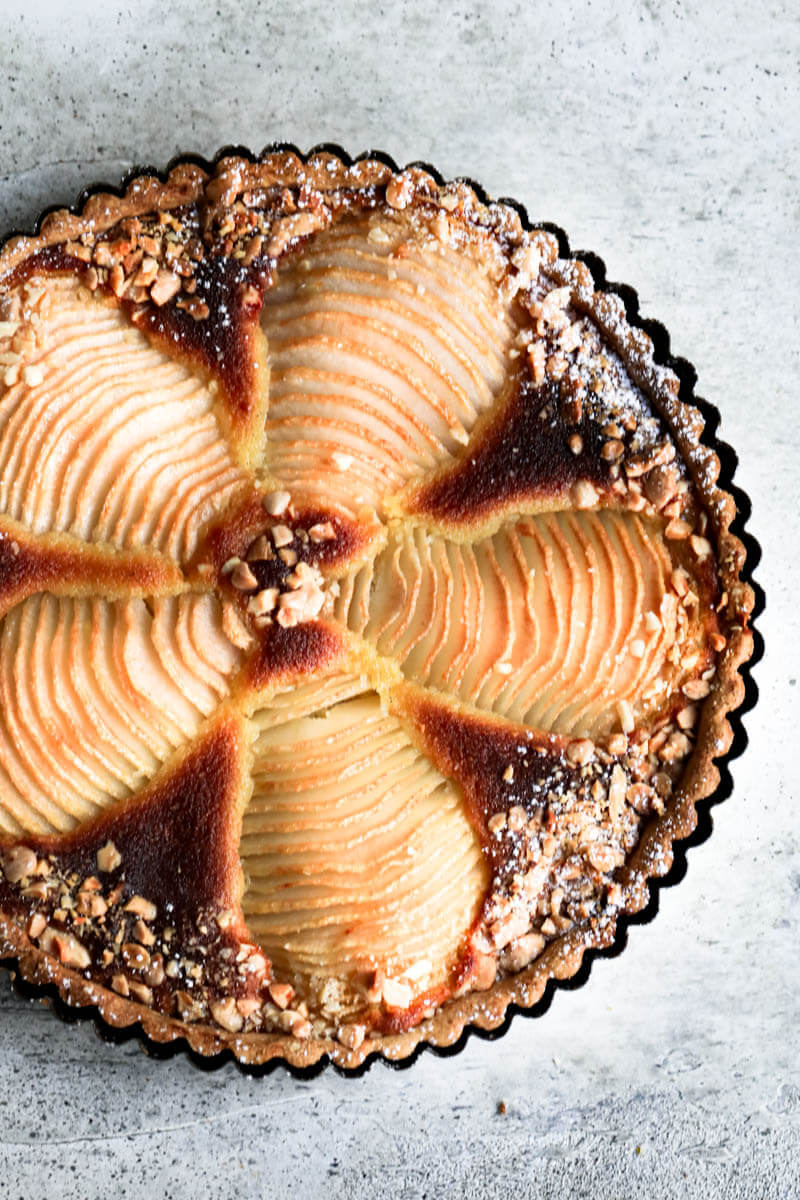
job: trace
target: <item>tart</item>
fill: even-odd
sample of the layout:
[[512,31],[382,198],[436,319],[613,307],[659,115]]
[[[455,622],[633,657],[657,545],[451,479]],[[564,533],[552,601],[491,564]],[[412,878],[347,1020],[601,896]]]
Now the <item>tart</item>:
[[185,1041],[204,1056],[230,1050],[241,1062],[357,1065],[373,1052],[401,1060],[420,1042],[450,1045],[467,1026],[497,1027],[511,1003],[530,1008],[550,979],[574,975],[586,950],[610,945],[620,916],[638,911],[696,821],[696,801],[713,793],[732,735],[727,716],[744,698],[739,668],[752,651],[743,546],[731,531],[736,505],[718,485],[719,461],[670,367],[656,364],[651,340],[548,229],[530,228],[512,205],[486,202],[473,186],[377,160],[277,151],[256,160],[228,155],[208,169],[190,161],[47,217],[36,236],[10,239],[0,257],[0,950],[29,982],[55,985],[68,1004],[95,1007],[111,1027],[139,1026],[153,1042]]

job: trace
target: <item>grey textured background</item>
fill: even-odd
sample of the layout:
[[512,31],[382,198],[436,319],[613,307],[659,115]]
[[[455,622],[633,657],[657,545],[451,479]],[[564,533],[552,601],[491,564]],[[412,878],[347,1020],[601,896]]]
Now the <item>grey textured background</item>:
[[632,931],[623,956],[596,963],[583,989],[559,992],[543,1019],[517,1019],[501,1041],[474,1040],[451,1060],[424,1056],[405,1073],[377,1065],[362,1079],[245,1078],[233,1068],[202,1074],[185,1058],[150,1062],[136,1045],[104,1046],[87,1023],[67,1027],[0,977],[0,1165],[11,1197],[211,1196],[396,1197],[796,1197],[800,1191],[800,1064],[798,1030],[800,856],[796,714],[800,528],[796,436],[788,420],[797,406],[800,89],[797,2],[640,0],[614,7],[589,0],[565,4],[396,0],[392,4],[238,2],[111,5],[5,0],[0,6],[0,231],[30,225],[41,205],[72,200],[79,187],[143,161],[162,166],[179,149],[211,154],[224,143],[340,141],[354,153],[376,145],[402,161],[422,158],[523,201],[534,219],[553,220],[605,259],[609,275],[637,286],[643,312],[665,321],[677,351],[699,367],[699,391],[722,410],[721,433],[741,455],[737,480],[754,501],[750,529],[764,548],[758,576],[769,601],[760,623],[767,651],[755,674],[762,697],[746,721],[751,745],[733,767],[734,794],[714,812],[713,837],[690,852],[688,874],[679,887],[663,892],[656,921]]

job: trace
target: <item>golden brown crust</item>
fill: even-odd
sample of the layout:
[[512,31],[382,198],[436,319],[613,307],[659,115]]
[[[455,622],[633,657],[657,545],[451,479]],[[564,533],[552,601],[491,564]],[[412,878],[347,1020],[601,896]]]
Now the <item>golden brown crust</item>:
[[[196,1052],[210,1056],[229,1049],[242,1063],[257,1065],[279,1058],[297,1067],[311,1066],[325,1055],[340,1067],[355,1068],[376,1051],[394,1062],[407,1057],[419,1043],[451,1046],[467,1027],[498,1028],[511,1004],[527,1008],[539,1001],[550,978],[567,979],[579,971],[585,951],[611,945],[619,915],[637,913],[649,900],[649,880],[665,874],[673,861],[673,843],[689,836],[697,822],[697,803],[711,795],[719,783],[718,761],[728,752],[733,738],[729,717],[745,698],[741,669],[754,650],[749,621],[754,605],[753,590],[742,578],[747,552],[732,528],[737,512],[732,496],[719,487],[720,460],[712,447],[702,443],[703,417],[682,399],[675,373],[656,365],[651,338],[628,321],[619,297],[596,289],[588,266],[574,260],[557,260],[555,240],[547,234],[543,270],[553,285],[570,288],[576,308],[587,316],[615,348],[630,375],[662,417],[707,512],[717,549],[716,562],[722,601],[719,619],[725,636],[713,690],[702,707],[695,750],[663,812],[649,817],[637,846],[616,876],[620,891],[601,919],[578,924],[553,939],[529,967],[499,979],[486,991],[472,991],[446,1002],[435,1014],[402,1033],[370,1033],[351,1049],[345,1041],[322,1037],[300,1038],[280,1033],[236,1032],[176,1019],[108,989],[37,947],[13,916],[0,912],[0,954],[15,958],[20,975],[29,983],[54,985],[69,1005],[96,1005],[106,1023],[120,1029],[137,1023],[151,1040],[162,1043],[184,1038]],[[123,197],[94,194],[78,216],[64,211],[47,217],[37,237],[11,239],[0,252],[0,283],[12,281],[30,259],[64,243],[96,238],[123,220],[200,203],[208,228],[221,221],[237,199],[294,186],[315,190],[336,204],[401,178],[382,162],[364,161],[349,166],[327,152],[304,161],[292,152],[277,152],[256,163],[235,156],[219,161],[212,175],[191,163],[175,167],[165,182],[149,176],[133,180]],[[4,517],[0,531],[0,569],[4,611],[39,587],[68,592],[79,578],[102,591],[151,595],[181,589],[183,576],[169,561],[148,552],[108,553],[104,547],[75,547],[67,534],[35,537]],[[268,690],[343,656],[343,639],[335,626],[318,620],[289,631],[273,625],[261,638],[240,686],[250,691]],[[512,248],[524,230],[518,213],[507,205],[485,205],[465,183],[439,186],[427,172],[416,169],[402,174],[412,180],[421,203],[451,195],[477,228],[489,229]],[[260,500],[256,495],[197,557],[218,570],[260,532]],[[445,524],[459,522],[458,506],[430,499],[443,474],[432,481],[418,511],[429,511]],[[247,407],[242,444],[252,448],[256,417],[263,414],[263,397]],[[251,320],[239,344],[257,357],[263,353]],[[349,534],[354,555],[370,536],[355,526]],[[543,467],[527,487],[553,484]],[[227,398],[233,413],[237,392],[248,390],[239,382]],[[560,481],[567,490],[578,476],[574,472]],[[563,739],[550,739],[561,752]],[[302,514],[308,525],[315,515]]]

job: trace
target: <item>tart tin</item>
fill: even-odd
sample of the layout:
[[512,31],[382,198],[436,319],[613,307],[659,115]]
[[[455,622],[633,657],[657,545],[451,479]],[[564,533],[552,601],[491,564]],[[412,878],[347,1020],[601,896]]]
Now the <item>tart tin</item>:
[[[661,876],[638,870],[638,912],[619,911],[614,938],[608,946],[564,954],[561,938],[553,941],[537,962],[547,968],[538,999],[527,1008],[510,1001],[493,1029],[466,1022],[456,1039],[445,1045],[420,1039],[402,1058],[394,1059],[380,1050],[372,1051],[355,1067],[342,1066],[325,1053],[310,1066],[299,1066],[278,1055],[261,1064],[242,1063],[230,1048],[207,1056],[194,1049],[183,1036],[160,1042],[147,1035],[139,1019],[122,1028],[109,1023],[94,1004],[78,1000],[67,1004],[55,984],[42,981],[43,973],[33,964],[24,968],[14,955],[0,960],[20,996],[45,1002],[65,1021],[92,1020],[101,1039],[118,1043],[137,1040],[147,1054],[158,1059],[184,1054],[201,1070],[217,1070],[230,1060],[245,1074],[260,1076],[282,1069],[297,1079],[312,1079],[327,1067],[344,1076],[361,1076],[377,1061],[400,1070],[410,1067],[424,1051],[447,1057],[460,1053],[471,1036],[490,1041],[502,1037],[515,1017],[538,1018],[546,1013],[557,989],[573,990],[584,986],[596,957],[614,958],[626,947],[629,928],[651,922],[657,913],[661,890],[678,884],[686,874],[689,850],[707,840],[713,828],[711,808],[728,798],[733,788],[730,764],[743,753],[748,741],[743,718],[754,707],[759,693],[751,672],[763,655],[763,641],[753,622],[764,610],[764,593],[752,575],[761,557],[760,545],[746,527],[751,511],[750,498],[733,482],[738,459],[733,449],[716,435],[721,421],[719,410],[694,392],[698,372],[690,362],[671,353],[669,334],[660,322],[640,316],[637,292],[629,285],[608,281],[603,260],[592,252],[572,251],[565,231],[551,222],[531,221],[522,203],[504,196],[492,201],[479,183],[466,176],[457,180],[470,186],[482,204],[496,203],[515,210],[525,230],[545,230],[557,239],[560,258],[583,263],[590,270],[596,291],[620,297],[629,326],[645,332],[651,340],[654,364],[670,369],[680,381],[680,402],[698,410],[705,421],[701,444],[716,454],[721,465],[716,485],[733,499],[737,511],[729,531],[744,546],[745,556],[738,579],[751,590],[752,604],[747,619],[753,650],[736,668],[744,686],[744,698],[725,715],[733,737],[728,751],[712,760],[720,779],[712,793],[691,802],[683,816],[691,818],[683,836],[680,828],[670,845],[663,837],[661,844],[671,851],[671,866]],[[290,142],[269,143],[258,156],[242,146],[225,146],[210,160],[194,154],[177,155],[163,170],[147,167],[134,167],[117,186],[99,183],[84,189],[67,211],[77,217],[93,196],[103,194],[121,199],[134,182],[146,176],[165,184],[174,168],[193,165],[212,175],[221,160],[235,156],[255,163],[275,152],[293,153],[304,162],[319,154],[335,155],[346,168],[366,160],[378,161],[395,173],[412,167],[427,172],[439,186],[447,182],[433,165],[419,160],[401,167],[383,151],[369,150],[353,158],[339,144],[321,143],[304,153]],[[66,211],[63,205],[53,205],[40,212],[32,234],[37,237],[50,214]],[[21,232],[9,231],[0,241],[0,250]],[[651,818],[640,842],[641,847],[658,818]],[[570,970],[566,978],[557,978],[546,959],[560,972]],[[553,946],[562,951],[561,955],[550,955]],[[658,409],[657,398],[648,396]]]

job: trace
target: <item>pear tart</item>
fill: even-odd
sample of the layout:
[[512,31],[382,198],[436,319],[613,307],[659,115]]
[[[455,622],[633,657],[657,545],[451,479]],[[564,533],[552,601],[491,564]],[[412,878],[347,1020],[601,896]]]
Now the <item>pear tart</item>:
[[703,423],[615,294],[597,291],[587,266],[562,256],[551,232],[526,228],[513,206],[485,203],[467,183],[441,184],[424,170],[275,151],[258,161],[224,157],[212,171],[184,162],[164,180],[139,176],[122,196],[96,193],[81,212],[49,215],[37,236],[11,239],[0,256],[0,951],[29,982],[55,984],[68,1004],[94,1005],[111,1026],[139,1025],[156,1042],[183,1038],[205,1055],[229,1048],[241,1061],[357,1064],[373,1051],[401,1059],[420,1041],[451,1044],[468,1024],[496,1028],[510,1003],[531,1006],[550,978],[574,974],[586,949],[609,945],[619,916],[644,906],[648,879],[670,868],[673,841],[692,831],[696,800],[713,792],[732,733],[725,716],[741,702],[752,593],[740,577],[745,551],[730,530],[734,501],[717,487],[719,460],[701,441]]

